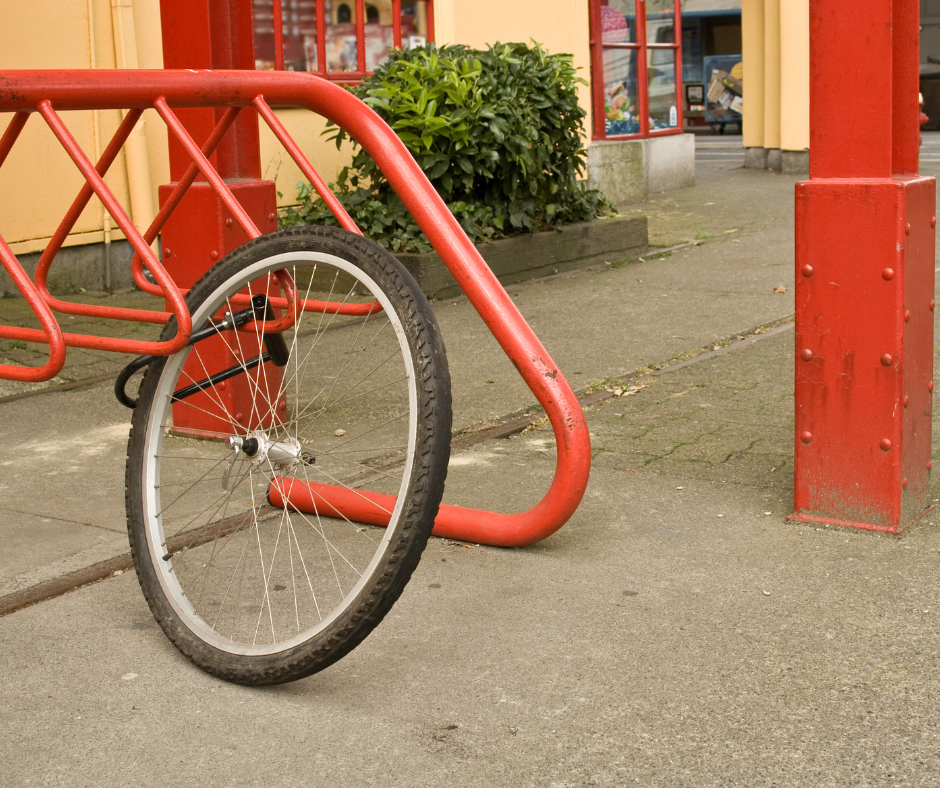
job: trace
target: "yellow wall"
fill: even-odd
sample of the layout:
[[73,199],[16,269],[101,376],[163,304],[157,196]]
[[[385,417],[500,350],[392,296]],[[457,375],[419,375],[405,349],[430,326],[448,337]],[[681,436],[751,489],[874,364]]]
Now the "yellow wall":
[[781,46],[780,51],[780,83],[782,111],[780,121],[780,147],[784,150],[802,150],[809,147],[809,0],[783,0],[780,9]]
[[809,148],[809,0],[742,0],[742,16],[745,105],[744,146],[791,151],[803,151]]
[[[140,68],[149,69],[163,69],[161,25],[159,5],[158,0],[122,0],[126,2],[133,1],[133,6],[138,59]],[[154,110],[147,110],[141,118],[147,144],[153,205],[158,206],[157,191],[159,185],[168,183],[170,178],[167,148],[167,128]]]
[[[84,183],[83,179],[40,117],[34,114],[29,120],[20,138],[0,172],[0,231],[17,253],[37,250],[42,247]],[[89,3],[74,0],[56,5],[55,14],[43,3],[9,3],[0,8],[0,68],[91,68],[93,54],[99,66],[114,67],[114,52],[110,29],[110,0],[93,0]],[[96,147],[102,148],[120,121],[119,113],[113,112],[63,113],[63,119],[78,143],[93,158]],[[79,217],[70,244],[102,241],[103,211],[94,200]],[[120,200],[127,200],[126,179],[122,167],[117,161],[105,181]],[[89,25],[89,7],[94,16],[106,23],[106,30]],[[10,116],[0,116],[0,129],[6,129]]]
[[764,148],[780,148],[780,121],[781,115],[780,92],[780,51],[781,47],[780,34],[780,0],[765,0],[764,9]]
[[[590,38],[588,0],[434,0],[435,38],[440,43],[459,43],[478,48],[498,42],[536,41],[552,53],[567,53],[573,55],[574,66],[580,69],[579,76],[590,82]],[[579,90],[581,107],[591,108],[591,94],[589,85],[580,85]],[[590,116],[585,125],[589,135]]]
[[764,147],[764,92],[763,88],[765,67],[764,60],[764,0],[742,0],[742,61],[744,72],[744,92],[746,121],[743,130],[743,143],[745,147]]
[[[30,2],[0,2],[0,69],[51,68],[115,68],[129,50],[119,45],[118,18],[132,19],[138,68],[163,68],[159,0],[34,0]],[[18,254],[41,250],[85,181],[37,114],[33,116],[0,172],[0,233]],[[435,0],[435,39],[440,43],[458,42],[479,48],[498,41],[538,41],[552,53],[571,53],[583,79],[590,80],[588,0]],[[325,180],[333,180],[349,158],[349,144],[340,152],[320,134],[325,124],[320,118],[298,109],[277,112]],[[157,206],[157,186],[169,182],[166,127],[155,112],[149,111],[143,115],[142,151],[152,205]],[[122,118],[118,111],[64,113],[64,120],[90,159],[105,146]],[[261,139],[263,176],[276,181],[283,205],[295,202],[295,185],[304,178],[262,123]],[[79,219],[66,245],[103,242],[106,228],[114,239],[123,237],[94,197]],[[120,155],[105,180],[123,206],[130,209],[126,155]],[[580,86],[582,107],[591,107],[590,86]],[[11,116],[0,115],[0,134]]]
[[[352,149],[348,141],[337,151],[335,143],[320,135],[327,123],[321,117],[305,110],[278,110],[277,114],[289,133],[308,157],[320,175],[329,182],[334,181],[340,169],[349,163]],[[294,162],[277,141],[267,125],[261,122],[261,143],[262,177],[276,182],[278,191],[282,196],[278,198],[279,205],[296,205],[296,185],[306,180]]]

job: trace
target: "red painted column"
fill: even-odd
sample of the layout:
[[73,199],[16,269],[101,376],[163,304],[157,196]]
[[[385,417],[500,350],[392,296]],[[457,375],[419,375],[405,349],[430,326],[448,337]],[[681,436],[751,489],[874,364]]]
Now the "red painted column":
[[[166,69],[195,68],[255,70],[251,0],[160,0],[164,63]],[[180,287],[188,288],[222,257],[247,241],[248,237],[208,184],[200,175],[165,225],[161,239],[164,265]],[[277,229],[276,184],[261,179],[260,148],[257,113],[252,109],[243,110],[210,160],[262,234]],[[209,415],[221,411],[212,398],[221,395],[197,394],[192,401],[198,408],[174,407],[175,429],[195,433],[225,434],[225,421]],[[234,378],[222,391],[227,412],[244,426],[254,427],[246,422],[253,410],[250,389],[246,381]],[[197,144],[202,145],[225,109],[178,109],[176,113]],[[169,132],[169,152],[172,183],[158,188],[161,205],[192,162],[179,142]],[[207,340],[200,348],[205,359],[208,343],[215,343],[211,373],[232,363],[223,340]],[[198,380],[206,376],[201,364],[186,372]],[[277,372],[271,369],[269,380],[281,380]]]
[[898,533],[925,513],[930,475],[934,293],[935,179],[918,176],[919,0],[810,0],[811,102],[810,181],[797,184],[796,193],[795,519]]

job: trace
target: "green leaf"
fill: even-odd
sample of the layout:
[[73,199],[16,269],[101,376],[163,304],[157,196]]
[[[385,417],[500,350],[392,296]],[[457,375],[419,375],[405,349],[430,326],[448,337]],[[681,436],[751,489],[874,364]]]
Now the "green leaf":
[[[352,90],[391,125],[473,241],[488,239],[510,232],[535,231],[549,224],[587,220],[611,207],[602,194],[578,181],[585,171],[584,128],[585,111],[578,104],[578,84],[584,84],[574,71],[571,55],[552,55],[535,43],[494,44],[485,50],[474,50],[461,45],[428,45],[409,50],[394,50],[384,64]],[[370,157],[351,139],[352,163],[338,175],[333,191],[356,222],[378,242],[396,251],[427,251],[431,246]],[[338,223],[309,184],[298,187],[297,204],[279,211],[281,226],[306,223],[334,226]],[[350,137],[330,122],[323,133],[340,148]]]

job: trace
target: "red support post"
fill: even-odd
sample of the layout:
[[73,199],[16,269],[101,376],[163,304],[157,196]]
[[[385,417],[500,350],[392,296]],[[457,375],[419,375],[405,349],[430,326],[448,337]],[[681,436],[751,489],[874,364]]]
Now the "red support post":
[[[796,186],[795,520],[835,524],[898,534],[926,512],[930,474],[935,242],[935,179],[917,176],[919,133],[918,83],[919,5],[917,0],[873,0],[861,4],[844,0],[810,0],[811,104],[810,180]],[[879,102],[858,102],[859,95],[878,95]]]
[[[255,70],[251,0],[160,0],[164,62],[165,69],[236,69]],[[250,236],[202,175],[187,192],[178,209],[171,215],[161,233],[163,262],[179,287],[190,288],[213,264],[245,242]],[[253,108],[242,111],[209,160],[261,234],[277,230],[276,188],[274,182],[261,179],[260,145],[257,113]],[[223,108],[191,108],[178,110],[177,117],[197,145],[202,145],[225,112]],[[173,183],[159,187],[160,205],[169,200],[177,184],[185,175],[193,161],[179,137],[169,134],[170,169]],[[174,416],[175,428],[196,434],[213,433],[219,420],[194,408],[181,409]],[[247,418],[252,411],[250,390],[246,381],[226,388],[228,412]],[[228,365],[225,343],[218,339],[218,368]],[[202,407],[213,412],[220,410],[208,397]],[[280,375],[274,369],[267,378],[279,385]],[[194,376],[206,377],[204,369],[186,370]]]

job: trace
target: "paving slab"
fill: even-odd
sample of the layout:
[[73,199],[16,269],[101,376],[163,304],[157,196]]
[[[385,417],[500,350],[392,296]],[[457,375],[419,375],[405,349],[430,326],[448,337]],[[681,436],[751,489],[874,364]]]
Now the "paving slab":
[[[754,369],[789,363],[788,335],[782,334],[657,378],[628,399],[613,398],[587,411],[600,458],[621,452],[635,467],[611,467],[598,460],[584,502],[566,527],[537,546],[511,551],[433,539],[408,588],[381,626],[354,653],[322,673],[289,686],[256,690],[225,684],[200,673],[176,653],[153,622],[130,573],[0,619],[0,659],[6,667],[0,698],[0,785],[430,786],[802,786],[935,785],[940,778],[940,727],[936,722],[940,524],[929,520],[903,539],[788,523],[788,493],[765,465],[742,477],[713,451],[696,463],[671,451],[634,452],[635,418],[657,424],[699,407],[757,431],[774,416],[758,406],[736,418],[735,394]],[[488,507],[524,502],[552,473],[551,432],[544,426],[507,440],[490,441],[458,453],[448,479],[448,496]],[[759,403],[780,385],[769,371],[750,389]],[[637,415],[619,416],[630,403]]]

